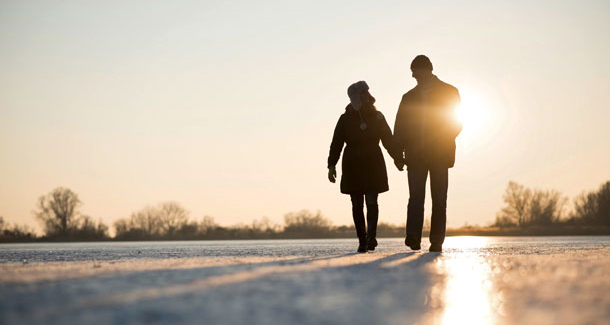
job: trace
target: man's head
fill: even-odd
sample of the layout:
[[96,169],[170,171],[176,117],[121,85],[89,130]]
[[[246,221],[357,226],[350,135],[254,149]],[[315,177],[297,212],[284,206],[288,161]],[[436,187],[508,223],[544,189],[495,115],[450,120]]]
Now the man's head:
[[431,62],[427,56],[423,55],[417,55],[411,64],[412,77],[416,79],[418,83],[424,83],[431,80],[433,67]]

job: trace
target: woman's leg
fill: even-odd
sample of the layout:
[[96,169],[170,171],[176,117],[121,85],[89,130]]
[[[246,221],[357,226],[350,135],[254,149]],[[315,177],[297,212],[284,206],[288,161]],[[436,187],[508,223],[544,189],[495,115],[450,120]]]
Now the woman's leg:
[[356,231],[357,236],[361,241],[366,240],[366,229],[363,209],[364,201],[364,194],[350,194],[352,205],[352,214]]
[[378,220],[379,211],[378,204],[378,193],[366,193],[365,197],[367,209],[367,217],[366,215],[367,223],[367,236],[369,245],[369,250],[373,250],[377,246],[376,237],[376,232]]

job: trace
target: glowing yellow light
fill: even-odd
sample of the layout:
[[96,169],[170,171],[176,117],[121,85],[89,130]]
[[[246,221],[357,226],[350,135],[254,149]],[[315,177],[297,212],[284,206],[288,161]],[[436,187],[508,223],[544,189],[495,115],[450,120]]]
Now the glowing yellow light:
[[[442,324],[488,324],[495,323],[496,317],[492,304],[492,291],[490,278],[491,272],[490,267],[483,257],[474,252],[470,253],[464,252],[457,256],[448,256],[443,262],[443,269],[448,278],[444,292],[444,310],[441,321]],[[456,237],[448,241],[447,246],[467,250],[486,246],[487,239],[479,237]]]
[[458,139],[462,144],[473,145],[484,143],[486,140],[493,127],[492,111],[487,103],[484,96],[477,94],[476,92],[465,89],[462,93],[461,104],[456,107],[455,114],[455,118],[462,123],[463,127],[462,131],[458,138]]
[[456,112],[456,118],[464,125],[464,130],[475,131],[480,129],[487,121],[488,117],[487,111],[482,103],[475,97],[467,96],[462,99],[462,103],[457,107]]

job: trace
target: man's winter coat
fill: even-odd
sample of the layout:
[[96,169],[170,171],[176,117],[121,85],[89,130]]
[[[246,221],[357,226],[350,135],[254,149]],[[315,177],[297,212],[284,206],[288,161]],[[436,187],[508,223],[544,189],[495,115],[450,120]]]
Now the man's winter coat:
[[420,165],[432,165],[449,168],[454,166],[455,160],[455,139],[462,129],[462,125],[456,120],[455,109],[461,100],[457,89],[435,77],[427,91],[419,85],[403,95],[396,117],[394,129],[394,143],[399,154],[404,152],[407,166]]

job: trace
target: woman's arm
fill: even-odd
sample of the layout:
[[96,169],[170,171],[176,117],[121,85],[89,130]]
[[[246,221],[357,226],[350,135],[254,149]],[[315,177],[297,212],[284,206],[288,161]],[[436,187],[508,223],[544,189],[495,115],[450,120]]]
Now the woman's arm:
[[343,124],[344,122],[343,116],[339,118],[339,119],[336,125],[331,143],[330,148],[329,154],[327,162],[327,166],[330,170],[332,168],[334,169],[338,161],[345,142],[345,136]]
[[395,144],[393,139],[392,132],[383,115],[381,112],[377,112],[377,116],[380,121],[380,139],[383,145],[386,149],[388,153],[393,159],[398,169],[401,170],[404,163],[403,152],[397,148]]

